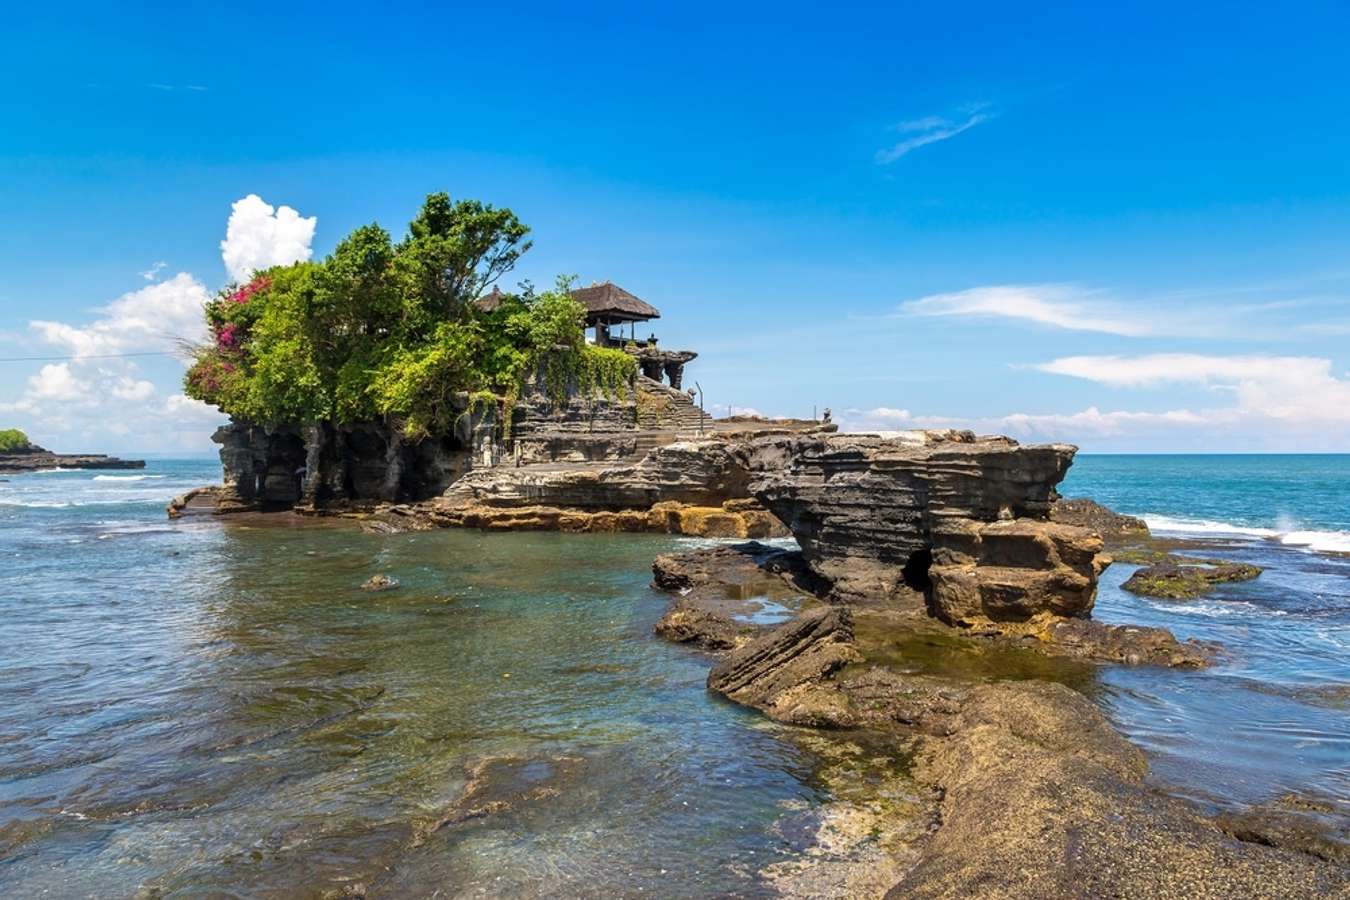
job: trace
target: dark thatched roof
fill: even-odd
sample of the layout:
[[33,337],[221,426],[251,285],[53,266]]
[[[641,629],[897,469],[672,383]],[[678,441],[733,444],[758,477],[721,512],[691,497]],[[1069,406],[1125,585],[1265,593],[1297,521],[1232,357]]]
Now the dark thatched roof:
[[473,301],[473,305],[484,312],[491,312],[496,310],[500,305],[504,296],[505,296],[498,286],[494,286],[491,292],[480,297]]
[[577,289],[572,291],[571,296],[585,307],[588,320],[603,318],[612,320],[639,321],[660,318],[659,310],[632,294],[609,281],[605,283]]
[[[659,310],[632,294],[611,282],[573,290],[570,295],[585,308],[588,322],[602,319],[612,321],[643,321],[660,317]],[[473,301],[476,307],[485,312],[491,312],[497,309],[506,295],[495,285],[492,291]]]

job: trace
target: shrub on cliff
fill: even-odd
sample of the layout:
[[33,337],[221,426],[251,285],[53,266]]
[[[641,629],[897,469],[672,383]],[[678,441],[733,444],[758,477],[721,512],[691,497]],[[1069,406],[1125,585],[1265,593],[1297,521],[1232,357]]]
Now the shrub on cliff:
[[4,429],[0,431],[0,452],[6,452],[26,449],[31,445],[27,435],[22,431],[18,429]]
[[463,407],[458,395],[493,396],[509,411],[526,379],[543,373],[556,400],[564,382],[612,394],[633,377],[636,363],[625,353],[586,345],[583,334],[584,309],[569,296],[569,282],[562,278],[554,290],[537,293],[527,284],[519,294],[506,294],[491,312],[478,309],[470,302],[508,271],[529,247],[528,230],[512,213],[473,201],[451,202],[446,194],[430,194],[401,243],[375,223],[356,229],[324,260],[273,268],[257,274],[249,283],[224,288],[206,307],[212,343],[198,349],[186,377],[186,392],[242,420],[258,422],[365,421],[386,417],[415,437],[449,428]]

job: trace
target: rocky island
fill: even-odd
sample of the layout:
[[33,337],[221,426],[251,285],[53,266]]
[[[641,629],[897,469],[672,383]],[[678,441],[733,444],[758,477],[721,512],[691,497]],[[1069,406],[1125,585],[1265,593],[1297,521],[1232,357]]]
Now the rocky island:
[[140,469],[145,467],[144,460],[125,460],[101,454],[66,454],[56,453],[31,443],[23,432],[14,429],[0,430],[0,474],[29,472],[54,469]]
[[[1350,890],[1345,845],[1287,810],[1219,820],[1145,781],[1147,761],[1063,675],[1096,665],[1207,666],[1219,648],[1176,638],[1164,629],[1102,624],[1091,618],[1099,578],[1112,561],[1105,542],[1147,533],[1141,524],[1055,492],[1075,457],[1070,444],[1030,445],[962,430],[842,435],[829,420],[711,419],[683,387],[684,369],[698,354],[637,337],[636,324],[660,317],[659,310],[613,283],[513,294],[484,290],[526,247],[523,227],[508,213],[433,195],[398,246],[374,226],[354,232],[326,261],[273,269],[225,291],[207,309],[214,343],[201,349],[187,380],[189,392],[232,415],[218,433],[224,481],[174,500],[169,515],[267,513],[349,520],[375,534],[449,527],[678,534],[731,538],[793,538],[782,545],[751,542],[660,557],[653,582],[672,597],[657,634],[709,653],[708,689],[793,727],[854,734],[880,760],[904,759],[924,795],[902,813],[868,805],[868,825],[827,862],[777,869],[780,891],[795,896],[1332,896]],[[449,235],[473,232],[467,221],[492,237],[467,249]],[[767,602],[783,611],[777,618],[759,616]]]

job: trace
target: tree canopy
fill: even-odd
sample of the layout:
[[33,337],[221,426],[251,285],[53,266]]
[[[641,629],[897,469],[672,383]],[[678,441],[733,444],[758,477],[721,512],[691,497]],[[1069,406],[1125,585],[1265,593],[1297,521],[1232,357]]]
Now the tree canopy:
[[27,449],[31,445],[28,437],[22,430],[12,428],[0,430],[0,452],[19,450]]
[[544,371],[554,403],[561,402],[566,382],[612,394],[630,381],[636,365],[626,353],[585,344],[583,308],[570,297],[570,279],[560,278],[554,289],[537,293],[528,283],[518,293],[504,293],[493,311],[479,310],[471,301],[504,275],[529,248],[528,229],[511,211],[438,193],[430,194],[398,244],[377,224],[362,226],[343,239],[326,259],[270,268],[246,283],[223,288],[205,309],[212,342],[195,350],[195,359],[185,378],[186,392],[241,420],[263,423],[393,421],[413,438],[447,429],[464,408],[463,393],[500,401],[508,414],[526,381]]

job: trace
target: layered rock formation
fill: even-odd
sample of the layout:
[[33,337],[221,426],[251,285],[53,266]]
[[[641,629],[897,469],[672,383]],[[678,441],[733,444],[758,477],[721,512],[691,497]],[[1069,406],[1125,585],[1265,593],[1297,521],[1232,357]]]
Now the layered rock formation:
[[[888,897],[1341,897],[1350,887],[1343,832],[1335,804],[1298,802],[1211,820],[1195,807],[1148,784],[1146,757],[1114,730],[1094,703],[1062,684],[1036,679],[988,682],[989,674],[965,645],[982,640],[971,634],[954,638],[940,659],[893,651],[911,628],[925,645],[944,627],[913,610],[804,604],[787,623],[750,625],[734,598],[809,582],[793,553],[752,544],[716,550],[659,557],[654,566],[656,586],[678,593],[656,631],[669,639],[697,644],[718,653],[707,686],[722,695],[792,725],[847,729],[847,761],[877,817],[869,818],[869,842],[887,841]],[[1119,642],[1103,658],[1123,659],[1148,645],[1162,654],[1153,661],[1182,665],[1199,646],[1179,643],[1159,629],[1113,628],[1081,619],[1063,619],[1050,628],[1067,628],[1086,642],[1103,631]],[[873,752],[892,767],[898,758],[916,790],[904,804],[881,800],[863,757]],[[830,871],[830,886],[855,868],[857,876],[878,871],[879,859],[860,855]],[[805,895],[857,895],[834,887]],[[998,636],[999,645],[1014,646],[1019,639]],[[848,846],[841,834],[830,846]]]
[[223,488],[216,497],[218,510],[287,508],[300,504],[319,506],[355,501],[417,501],[436,497],[476,464],[490,464],[495,461],[491,413],[476,415],[469,412],[467,408],[452,433],[419,441],[407,440],[398,428],[384,423],[362,423],[338,428],[327,424],[269,427],[233,422],[218,429],[211,439],[219,445],[223,472]]
[[951,624],[1023,622],[1053,616],[1087,616],[1093,604],[1097,577],[1109,561],[1100,555],[1102,541],[1087,530],[1047,521],[1055,490],[1071,463],[1076,448],[1066,445],[1022,446],[1008,438],[977,438],[969,432],[917,432],[894,438],[860,435],[802,437],[787,448],[788,462],[780,469],[762,464],[750,491],[788,525],[812,569],[831,583],[835,599],[858,603],[884,603],[915,590],[924,592],[934,613]]
[[50,469],[141,469],[147,464],[142,460],[125,460],[101,454],[58,454],[36,445],[0,452],[0,473],[19,473]]
[[473,471],[458,480],[433,506],[430,514],[446,525],[495,528],[554,529],[568,531],[643,531],[721,537],[785,537],[787,533],[781,522],[748,496],[752,467],[744,445],[734,441],[704,440],[678,442],[656,448],[639,459],[601,464],[564,464],[492,467]]

